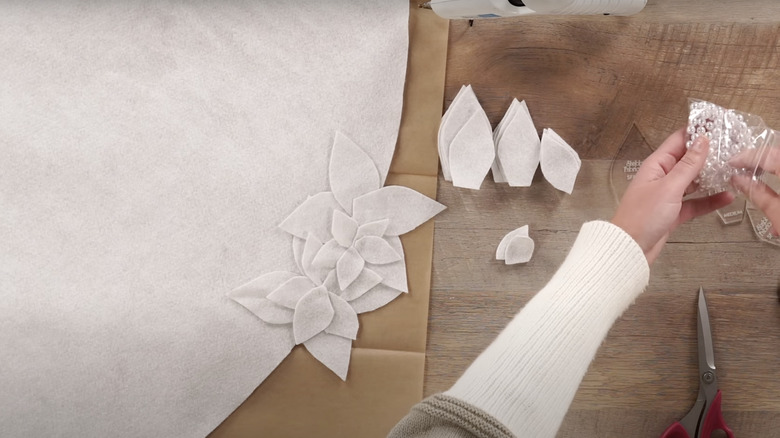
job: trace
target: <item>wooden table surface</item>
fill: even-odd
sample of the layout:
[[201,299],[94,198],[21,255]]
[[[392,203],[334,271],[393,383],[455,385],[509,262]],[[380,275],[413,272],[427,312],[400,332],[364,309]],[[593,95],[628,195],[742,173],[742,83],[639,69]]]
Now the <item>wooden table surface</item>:
[[[687,98],[700,98],[761,115],[770,126],[780,128],[780,3],[775,0],[732,1],[716,0],[649,0],[645,11],[634,17],[530,17],[500,21],[451,22],[444,108],[448,106],[462,84],[471,84],[495,127],[514,97],[525,99],[538,129],[551,126],[581,154],[583,166],[572,196],[555,190],[537,174],[531,188],[514,188],[494,184],[489,175],[479,191],[459,189],[440,178],[438,199],[449,208],[436,219],[426,370],[425,395],[446,390],[527,301],[547,282],[564,258],[584,221],[610,217],[617,203],[610,182],[611,163],[614,157],[654,148],[673,130],[686,124]],[[559,437],[655,437],[690,409],[697,395],[696,334],[696,293],[700,284],[707,290],[725,418],[738,437],[780,437],[780,249],[758,241],[748,222],[726,227],[713,214],[680,227],[652,268],[649,288],[613,327],[586,375],[561,428]],[[494,259],[495,247],[506,232],[528,223],[537,247],[533,259],[527,265],[506,266]]]

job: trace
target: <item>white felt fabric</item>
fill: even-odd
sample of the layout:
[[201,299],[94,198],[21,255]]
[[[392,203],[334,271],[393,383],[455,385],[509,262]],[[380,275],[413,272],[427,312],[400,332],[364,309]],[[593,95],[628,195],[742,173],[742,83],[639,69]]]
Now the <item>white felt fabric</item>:
[[327,333],[322,331],[304,344],[306,348],[314,357],[339,376],[344,381],[347,377],[351,353],[351,339]]
[[330,178],[331,188],[334,195],[346,212],[352,214],[352,199],[381,187],[380,177],[374,164],[369,156],[357,145],[342,133],[337,131],[331,155],[329,169],[329,175],[339,175],[341,178]]
[[534,241],[529,236],[527,224],[510,232],[505,235],[500,242],[497,248],[496,255],[496,260],[503,260],[508,265],[528,262],[532,257],[535,245]]
[[565,192],[571,194],[573,190],[576,179],[581,166],[581,161],[576,151],[570,146],[556,133],[551,128],[547,128],[542,132],[540,160],[543,174],[546,180],[557,189]]
[[[327,175],[332,142],[337,129],[361,146],[375,164],[382,184],[393,155],[400,120],[407,53],[408,1],[360,2],[305,0],[297,2],[204,2],[142,1],[100,2],[76,0],[64,2],[3,2],[0,6],[0,158],[0,364],[0,428],[3,436],[204,437],[241,403],[289,352],[294,343],[289,326],[265,324],[224,294],[261,273],[296,270],[289,235],[276,226],[311,194],[329,190]],[[307,341],[307,349],[325,357],[333,345],[347,352],[328,360],[345,377],[351,340],[322,333]]]
[[355,340],[359,329],[359,323],[357,314],[350,304],[337,295],[329,292],[329,297],[334,311],[334,315],[330,324],[325,329],[326,333],[332,334]]
[[514,237],[519,236],[529,236],[529,227],[527,224],[508,233],[503,237],[498,246],[496,252],[496,260],[505,260],[506,249],[508,244]]
[[389,236],[397,236],[407,233],[444,210],[445,206],[407,187],[401,186],[388,186],[354,199],[354,214],[359,223],[364,224],[384,219],[390,219],[385,233]]
[[334,310],[329,297],[329,293],[325,287],[321,286],[311,290],[298,301],[295,309],[293,323],[294,338],[297,345],[307,341],[330,325],[334,316]]
[[374,236],[366,236],[355,242],[355,248],[367,263],[382,264],[388,264],[400,260],[401,256],[395,251],[385,239]]
[[512,187],[527,187],[531,185],[532,181],[540,160],[541,142],[525,101],[519,102],[514,98],[512,105],[502,121],[502,126],[496,129],[497,133],[494,137],[496,142],[496,161],[499,167],[501,177]]
[[[458,107],[457,103],[467,91],[470,86],[463,85],[442,117],[438,133],[437,141],[441,167],[442,167],[442,173],[446,181],[451,181],[451,177],[449,163],[449,150],[452,140],[462,126],[469,118],[469,113],[461,108]],[[448,122],[450,118],[458,119],[452,122]]]

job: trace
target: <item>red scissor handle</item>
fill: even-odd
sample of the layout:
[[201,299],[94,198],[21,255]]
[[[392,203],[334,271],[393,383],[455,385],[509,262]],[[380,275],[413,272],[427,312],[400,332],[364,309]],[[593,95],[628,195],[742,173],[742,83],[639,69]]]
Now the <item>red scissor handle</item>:
[[713,431],[720,429],[726,432],[728,438],[734,438],[734,434],[725,423],[721,409],[721,392],[719,389],[716,395],[705,418],[702,428],[701,436],[704,438],[710,438]]
[[680,422],[675,422],[665,430],[661,437],[662,438],[691,438]]

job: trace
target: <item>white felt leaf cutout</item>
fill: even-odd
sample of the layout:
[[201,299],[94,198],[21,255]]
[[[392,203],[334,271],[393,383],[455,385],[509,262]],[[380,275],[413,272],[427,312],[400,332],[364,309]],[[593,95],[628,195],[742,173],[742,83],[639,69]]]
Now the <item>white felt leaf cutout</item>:
[[336,210],[333,214],[332,227],[332,234],[335,240],[342,246],[346,248],[352,245],[358,229],[358,223],[352,218],[340,211]]
[[321,192],[309,198],[294,210],[279,226],[283,230],[294,236],[304,239],[306,239],[310,233],[322,241],[326,241],[331,238],[330,234],[333,211],[341,208],[332,192]]
[[272,302],[265,297],[289,280],[298,276],[298,274],[281,271],[266,274],[251,281],[235,289],[226,295],[250,311],[262,320],[271,324],[282,324],[292,322],[292,310]]
[[352,212],[352,202],[356,197],[380,188],[381,184],[379,174],[373,161],[364,151],[345,135],[336,131],[329,167],[329,179],[331,189],[336,199],[348,214]]
[[334,315],[334,310],[329,297],[329,292],[322,286],[309,290],[299,301],[295,308],[293,323],[293,333],[296,344],[300,344],[308,340],[328,327],[333,319]]
[[479,190],[482,182],[493,164],[495,157],[495,148],[493,140],[492,129],[486,115],[481,110],[474,113],[454,138],[451,144],[449,153],[450,169],[453,185],[457,187]]
[[301,264],[304,272],[312,281],[318,285],[321,284],[324,279],[328,269],[322,267],[318,267],[313,264],[313,261],[316,256],[321,250],[324,245],[318,238],[311,234],[306,240],[301,258]]
[[381,220],[367,223],[359,226],[355,239],[359,239],[363,237],[370,236],[383,237],[388,227],[389,223],[389,219],[383,219]]
[[306,348],[315,358],[332,371],[343,380],[346,380],[348,371],[351,353],[351,344],[352,340],[347,338],[322,332],[312,338],[303,344]]
[[296,276],[283,283],[273,291],[267,295],[268,299],[273,302],[289,309],[295,309],[298,302],[303,296],[316,286],[309,278],[301,276]]
[[301,263],[304,245],[305,245],[305,239],[293,236],[292,243],[292,248],[293,254],[295,261],[297,267],[300,272],[303,272],[303,268]]
[[540,158],[542,171],[547,181],[557,189],[570,194],[572,193],[576,178],[581,166],[581,161],[576,151],[569,146],[560,136],[551,129],[548,128],[544,130],[541,142],[541,147]]
[[335,268],[338,261],[347,249],[343,247],[334,239],[332,239],[325,243],[314,257],[311,263],[314,268],[331,270]]
[[383,219],[390,219],[385,235],[397,236],[411,231],[445,209],[445,206],[409,188],[401,186],[387,186],[354,199],[354,216],[359,223],[363,224]]
[[449,166],[449,151],[452,140],[462,126],[470,118],[469,105],[458,105],[464,95],[469,94],[470,86],[463,85],[442,118],[438,133],[438,149],[443,175],[446,181],[451,181],[451,176]]
[[349,247],[338,261],[336,266],[336,270],[339,287],[343,290],[349,287],[352,283],[359,275],[363,269],[365,262],[354,247]]
[[388,264],[400,260],[401,256],[394,250],[386,240],[380,237],[370,236],[362,238],[355,242],[355,247],[359,254],[366,262],[376,264]]
[[393,263],[381,265],[375,265],[367,263],[364,269],[369,269],[377,273],[382,279],[382,284],[403,292],[408,292],[408,285],[405,260],[402,244],[399,237],[395,236],[387,236],[386,240],[402,258],[398,261]]
[[340,295],[344,300],[349,301],[355,300],[382,282],[382,277],[372,270],[364,268],[359,275],[347,288],[342,291]]
[[[505,123],[497,141],[497,159],[504,177],[511,187],[526,187],[530,186],[539,163],[540,159],[541,142],[525,101],[515,105],[515,110],[508,114],[509,119]],[[516,98],[513,103],[517,102]]]
[[496,253],[496,259],[504,261],[508,265],[528,262],[532,257],[535,245],[533,240],[529,237],[527,224],[505,235],[499,244]]
[[379,284],[360,297],[350,302],[350,304],[358,314],[372,311],[382,307],[396,298],[404,292],[399,291],[383,284]]
[[349,303],[337,295],[330,293],[329,296],[334,312],[334,316],[330,324],[325,330],[326,333],[340,336],[354,340],[357,336],[359,325],[357,314]]

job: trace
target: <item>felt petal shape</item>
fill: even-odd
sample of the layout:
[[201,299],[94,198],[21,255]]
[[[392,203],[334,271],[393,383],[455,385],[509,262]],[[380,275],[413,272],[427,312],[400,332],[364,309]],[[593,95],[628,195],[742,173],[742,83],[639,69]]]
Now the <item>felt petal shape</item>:
[[336,335],[355,340],[359,329],[359,323],[357,314],[349,303],[337,295],[330,293],[329,296],[334,312],[334,317],[330,324],[325,330],[326,333]]
[[350,302],[350,304],[358,314],[375,310],[387,304],[403,293],[400,291],[387,286],[383,284],[379,284],[360,297]]
[[581,165],[581,161],[576,151],[569,146],[560,136],[551,129],[548,128],[544,130],[541,142],[541,149],[540,158],[542,171],[547,181],[557,189],[565,192],[571,194]]
[[[498,159],[503,175],[511,187],[527,187],[531,185],[532,181],[540,160],[541,142],[524,100],[518,104],[510,119],[507,123],[504,131],[497,143]],[[516,98],[513,102],[517,102]]]
[[231,291],[226,294],[229,298],[235,301],[266,322],[277,324],[288,323],[292,321],[292,310],[278,305],[269,301],[266,297],[281,285],[299,275],[294,273],[281,271],[266,274],[251,281]]
[[308,236],[304,247],[301,260],[301,264],[304,272],[312,281],[318,285],[321,284],[325,277],[327,268],[318,267],[313,265],[313,261],[317,254],[321,251],[323,244],[318,238],[312,234]]
[[328,327],[333,319],[334,315],[334,310],[330,300],[328,291],[322,286],[310,290],[299,300],[295,308],[293,323],[293,333],[296,344],[300,344],[308,340]]
[[299,238],[306,239],[310,233],[315,236],[321,241],[326,241],[330,239],[331,225],[334,210],[342,209],[340,205],[337,201],[332,192],[321,192],[309,198],[296,208],[279,226],[283,230]]
[[442,168],[442,173],[446,181],[451,181],[451,176],[449,166],[449,151],[452,140],[463,125],[468,120],[470,115],[468,105],[458,105],[464,95],[469,93],[471,87],[463,85],[443,116],[440,125],[438,133],[438,148],[440,160]]
[[386,236],[385,239],[402,258],[398,261],[393,263],[381,265],[366,264],[365,269],[369,269],[377,273],[382,279],[382,284],[403,292],[408,292],[408,287],[407,274],[403,247],[399,237],[395,236]]
[[341,290],[346,290],[360,274],[364,267],[365,261],[357,252],[354,247],[349,247],[337,262],[336,269],[338,283]]
[[507,246],[505,256],[505,263],[508,265],[528,262],[531,258],[535,247],[534,241],[529,237],[520,235],[511,239]]
[[354,216],[361,224],[386,219],[390,219],[385,235],[396,236],[409,232],[445,209],[445,206],[409,188],[401,186],[387,186],[354,199]]
[[498,156],[498,143],[502,136],[505,127],[508,122],[513,116],[517,109],[517,100],[514,98],[504,116],[493,131],[493,140],[496,153],[496,156],[491,167],[491,169],[493,176],[494,182],[499,183],[506,183],[507,181],[500,163]]
[[355,248],[363,259],[368,263],[379,264],[385,264],[394,262],[400,260],[401,256],[394,250],[386,240],[380,237],[370,236],[362,238],[355,242]]
[[502,239],[499,244],[497,248],[496,255],[496,260],[505,260],[506,249],[508,244],[514,237],[519,236],[528,236],[528,225],[525,225],[506,234]]
[[331,239],[322,246],[313,259],[311,263],[314,268],[319,269],[326,269],[330,270],[335,268],[338,260],[344,253],[347,250],[334,239]]
[[292,246],[293,254],[295,261],[297,267],[300,272],[303,272],[303,268],[301,263],[303,250],[305,243],[305,239],[300,238],[293,236],[292,242]]
[[273,302],[289,309],[295,309],[299,300],[313,288],[317,286],[308,278],[303,276],[296,276],[288,280],[267,295],[268,299]]
[[482,110],[474,113],[452,141],[449,153],[450,168],[453,186],[478,190],[491,167],[495,158],[495,149],[491,126]]
[[303,344],[306,348],[315,358],[332,371],[342,380],[346,380],[351,354],[351,349],[352,339],[321,332]]
[[345,301],[351,301],[358,298],[374,287],[382,282],[382,277],[375,272],[369,269],[363,269],[360,274],[350,285],[350,286],[343,290],[340,295]]
[[342,133],[337,131],[335,137],[329,167],[329,175],[330,187],[336,199],[346,212],[352,214],[352,199],[381,187],[380,177],[374,162],[360,147]]
[[333,211],[332,228],[332,234],[335,240],[342,246],[346,248],[352,245],[353,242],[358,229],[358,223],[346,214],[338,210]]
[[382,237],[385,233],[389,224],[389,219],[383,219],[381,220],[367,223],[359,226],[355,239],[359,239],[363,237],[369,236],[373,236]]
[[336,292],[341,290],[338,285],[337,278],[336,269],[331,269],[328,273],[324,281],[323,282],[323,286],[329,291]]

